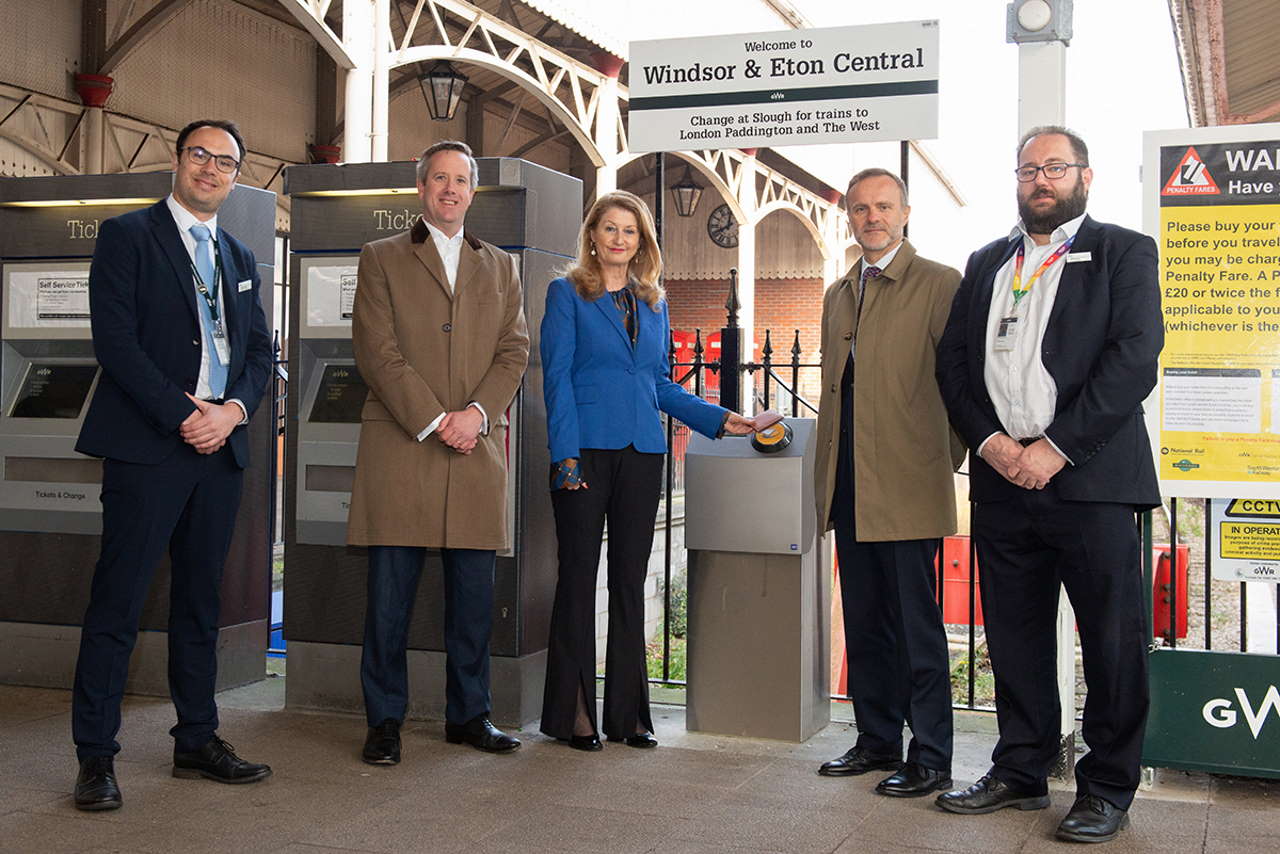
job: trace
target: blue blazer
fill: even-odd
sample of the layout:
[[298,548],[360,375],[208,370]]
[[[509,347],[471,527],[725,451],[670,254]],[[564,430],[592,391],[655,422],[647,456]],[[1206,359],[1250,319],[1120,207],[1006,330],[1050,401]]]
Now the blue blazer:
[[[195,393],[203,340],[189,258],[165,200],[154,205],[102,222],[90,271],[90,310],[95,355],[103,369],[76,446],[81,453],[133,463],[160,464],[184,443],[177,427],[196,409],[183,392]],[[261,284],[254,256],[249,249],[219,227],[217,237],[222,265],[222,297],[231,354],[225,397],[241,399],[252,417],[266,388],[272,362],[271,341],[260,298]],[[245,428],[237,427],[227,439],[238,465],[245,468],[250,458]]]
[[720,430],[726,410],[697,397],[670,380],[668,307],[664,300],[656,312],[641,300],[637,306],[637,338],[634,348],[611,297],[606,294],[593,301],[584,300],[567,278],[556,278],[549,286],[540,337],[550,454],[553,461],[580,456],[582,448],[619,449],[631,445],[643,453],[664,453],[666,441],[659,410],[675,417],[704,435],[714,437]]

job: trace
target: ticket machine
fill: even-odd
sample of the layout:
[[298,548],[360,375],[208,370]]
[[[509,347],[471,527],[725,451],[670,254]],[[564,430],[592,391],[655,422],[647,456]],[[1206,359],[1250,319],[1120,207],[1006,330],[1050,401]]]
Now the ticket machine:
[[[291,199],[290,384],[286,453],[284,629],[289,655],[288,705],[361,711],[358,671],[365,605],[366,551],[344,546],[363,402],[368,393],[352,354],[351,321],[361,245],[412,228],[422,208],[415,189],[415,162],[291,166],[286,172],[286,191]],[[508,412],[508,525],[515,545],[497,560],[491,669],[494,720],[520,724],[538,717],[556,569],[555,537],[546,483],[549,460],[537,340],[547,285],[574,256],[583,203],[580,180],[516,158],[479,158],[479,186],[465,220],[468,232],[513,254],[521,274],[531,341],[530,364],[522,390]],[[409,636],[412,717],[444,717],[443,596],[438,554],[428,553]]]
[[[0,556],[0,682],[70,688],[82,619],[100,543],[102,461],[79,454],[73,449],[100,372],[94,355],[89,312],[89,268],[101,221],[164,199],[173,183],[170,173],[0,179]],[[219,649],[219,687],[263,678],[270,577],[270,546],[266,529],[270,448],[270,416],[261,410],[250,427],[254,458],[246,479],[236,534],[225,569]],[[273,281],[275,193],[237,185],[219,212],[219,224],[254,249],[264,283]],[[127,687],[131,692],[167,694],[166,659],[168,560],[156,573]]]

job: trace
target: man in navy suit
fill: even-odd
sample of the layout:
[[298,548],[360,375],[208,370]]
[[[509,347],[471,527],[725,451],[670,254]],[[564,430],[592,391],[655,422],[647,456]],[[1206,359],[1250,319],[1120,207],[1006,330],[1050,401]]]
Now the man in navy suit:
[[217,226],[217,212],[233,188],[246,150],[234,123],[204,119],[186,126],[177,137],[173,193],[156,205],[102,222],[90,273],[90,304],[95,352],[102,371],[76,450],[103,458],[103,535],[82,632],[73,693],[73,735],[80,764],[74,804],[82,810],[118,809],[122,801],[113,766],[128,666],[152,572],[167,548],[172,562],[168,673],[176,714],[173,776],[233,783],[253,782],[271,775],[269,766],[243,761],[216,733],[218,722],[214,694],[221,572],[233,531],[249,451],[245,426],[261,400],[271,368],[270,338],[260,298],[260,281],[253,252]]
[[939,807],[957,813],[987,813],[1007,806],[1034,810],[1048,806],[1046,776],[1059,748],[1060,701],[1055,680],[1055,620],[1061,582],[1075,609],[1088,691],[1082,734],[1091,751],[1076,764],[1077,800],[1056,831],[1059,839],[1102,843],[1123,829],[1136,786],[1148,704],[1144,604],[1135,513],[1161,501],[1141,404],[1155,385],[1163,339],[1155,244],[1147,235],[1094,221],[1084,213],[1092,174],[1084,141],[1063,127],[1031,129],[1018,146],[1017,195],[1021,219],[1014,231],[972,254],[938,349],[937,377],[952,423],[970,449],[971,497],[977,504],[972,526],[978,553],[987,641],[994,670],[999,734],[990,771],[970,788],[938,796]]

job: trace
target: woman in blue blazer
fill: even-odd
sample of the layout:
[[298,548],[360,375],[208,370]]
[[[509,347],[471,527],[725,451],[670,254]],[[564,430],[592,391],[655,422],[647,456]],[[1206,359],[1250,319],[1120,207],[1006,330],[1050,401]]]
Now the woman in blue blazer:
[[604,735],[634,747],[656,747],[649,709],[645,653],[643,589],[654,531],[666,446],[660,410],[708,436],[751,433],[753,422],[691,394],[670,380],[668,311],[660,281],[661,261],[651,214],[640,197],[618,190],[601,196],[591,207],[581,231],[577,261],[565,277],[554,280],[548,290],[540,344],[551,457],[551,491],[558,541],[559,574],[552,616],[541,731],[586,751],[601,749],[595,718],[595,588],[605,520],[609,531],[608,565],[609,619],[603,723]]

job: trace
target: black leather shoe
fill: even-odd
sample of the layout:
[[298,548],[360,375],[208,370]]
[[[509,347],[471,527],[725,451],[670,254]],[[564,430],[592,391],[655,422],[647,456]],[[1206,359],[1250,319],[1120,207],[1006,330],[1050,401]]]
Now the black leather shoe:
[[895,797],[921,797],[936,791],[949,789],[952,785],[952,779],[949,772],[931,769],[914,762],[906,762],[900,770],[880,782],[874,789],[877,794]]
[[855,746],[840,757],[823,763],[817,773],[824,776],[848,776],[865,774],[873,770],[882,770],[897,771],[902,765],[901,758],[890,756],[877,756],[864,749]]
[[940,808],[950,812],[962,814],[987,814],[1006,807],[1014,807],[1021,810],[1045,809],[1051,803],[1048,794],[1037,794],[1013,787],[990,775],[985,775],[974,784],[966,789],[948,792],[938,796],[935,802]]
[[92,756],[81,761],[74,791],[74,802],[77,809],[91,811],[117,809],[122,805],[122,796],[114,773],[113,756]]
[[227,784],[241,784],[257,782],[270,776],[272,771],[268,765],[248,762],[237,756],[231,744],[215,735],[197,751],[183,752],[174,749],[172,775],[177,778],[188,779],[204,778]]
[[659,743],[657,739],[650,733],[640,733],[621,738],[609,737],[613,741],[621,741],[625,744],[630,747],[641,749],[649,749],[657,747]]
[[571,748],[583,751],[593,752],[602,750],[603,746],[600,739],[594,734],[584,736],[574,735],[568,739],[568,744]]
[[503,732],[494,726],[488,718],[481,715],[464,724],[445,723],[446,741],[454,744],[467,743],[481,750],[494,753],[504,753],[513,751],[519,748],[521,744],[519,740]]
[[362,753],[362,760],[368,764],[381,765],[394,765],[399,763],[401,758],[400,722],[394,719],[387,719],[375,727],[369,727]]
[[1059,825],[1056,832],[1057,838],[1068,841],[1088,843],[1099,843],[1114,839],[1128,824],[1128,816],[1126,811],[1095,795],[1085,795],[1077,798],[1069,812]]

